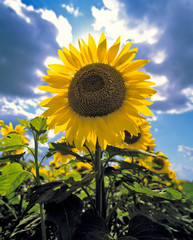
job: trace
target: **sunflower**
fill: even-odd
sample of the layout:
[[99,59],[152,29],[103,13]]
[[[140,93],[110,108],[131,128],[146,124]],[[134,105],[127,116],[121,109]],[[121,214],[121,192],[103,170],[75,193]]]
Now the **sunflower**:
[[151,138],[146,147],[146,151],[151,152],[153,153],[155,148],[155,139],[153,138]]
[[[11,122],[10,121],[9,126],[4,124],[2,125],[1,130],[0,129],[2,135],[5,136],[10,135],[8,134],[14,133],[20,135],[22,139],[22,144],[24,144],[30,141],[23,135],[26,133],[27,129],[25,129],[25,127],[20,125],[16,125],[14,130],[13,127],[13,126]],[[4,152],[3,155],[7,155],[12,154],[12,155],[17,154],[21,154],[25,151],[24,150],[22,147],[21,149],[19,149],[7,152]]]
[[[58,164],[63,164],[68,162],[73,159],[74,159],[76,158],[72,155],[61,152],[57,152],[53,155],[54,159],[54,160],[49,163],[51,167],[52,166],[57,167],[60,165]],[[66,138],[65,137],[61,137],[57,142],[61,143],[65,143],[66,142]],[[78,153],[78,150],[75,148],[74,148],[71,150],[75,152]]]
[[88,163],[80,162],[79,161],[76,165],[75,170],[80,173],[84,172],[85,171],[92,170],[92,165]]
[[153,103],[146,99],[157,92],[149,86],[155,84],[146,80],[150,78],[148,74],[137,71],[150,61],[148,60],[138,60],[132,61],[137,52],[137,48],[130,49],[132,42],[128,42],[118,54],[120,43],[120,36],[116,41],[107,51],[107,41],[104,33],[102,33],[97,46],[92,36],[89,33],[88,41],[88,45],[82,40],[78,40],[80,51],[70,44],[69,50],[65,47],[57,53],[63,62],[63,65],[57,64],[49,65],[48,75],[42,78],[50,85],[41,87],[38,89],[54,93],[56,95],[42,101],[40,106],[49,108],[41,115],[48,118],[48,124],[50,129],[55,127],[55,133],[61,132],[65,132],[67,142],[72,145],[74,143],[78,149],[86,142],[91,146],[95,146],[97,141],[102,149],[106,149],[107,144],[111,145],[120,144],[124,138],[124,130],[126,130],[132,135],[138,135],[139,129],[135,120],[144,118],[141,114],[151,116],[153,115],[147,106]]
[[125,136],[123,143],[118,147],[123,148],[138,149],[142,150],[146,150],[148,145],[151,140],[150,128],[149,124],[150,123],[145,120],[142,120],[138,121],[139,132],[137,136],[133,135],[133,137],[126,129],[125,132],[124,130]]
[[[167,174],[171,172],[171,169],[170,171],[169,167],[171,164],[168,160],[168,159],[163,153],[159,152],[157,153],[157,157],[151,157],[151,156],[144,159],[143,163],[143,167],[144,166],[150,170],[158,173],[167,173]],[[158,157],[161,156],[163,157]]]

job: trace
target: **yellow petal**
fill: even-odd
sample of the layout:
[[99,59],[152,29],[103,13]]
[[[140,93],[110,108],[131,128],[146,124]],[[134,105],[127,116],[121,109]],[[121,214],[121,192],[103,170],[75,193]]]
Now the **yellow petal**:
[[92,36],[89,34],[88,42],[88,46],[89,48],[92,53],[93,58],[93,62],[97,62],[97,47],[95,42]]
[[106,61],[107,64],[110,64],[115,58],[119,50],[120,44],[120,38],[121,40],[120,36],[116,41],[110,48],[107,52]]
[[82,57],[79,51],[71,44],[69,44],[69,48],[72,55],[73,53],[73,56],[77,56],[76,57],[80,62],[82,66],[83,64],[83,62]]
[[78,39],[79,46],[81,54],[84,64],[89,64],[89,57],[86,51],[80,41],[80,39]]
[[104,33],[102,33],[100,38],[99,41],[97,52],[97,54],[99,62],[100,62],[102,63],[106,55],[107,47],[107,43],[106,38]]
[[54,93],[63,93],[61,92],[65,93],[66,91],[66,89],[61,89],[53,88],[49,86],[42,86],[37,88],[40,90],[45,91],[46,91]]
[[137,105],[136,107],[139,111],[140,112],[145,115],[149,116],[153,116],[153,114],[149,108],[147,106],[143,105]]
[[114,66],[117,67],[118,71],[119,70],[122,68],[124,67],[122,66],[128,65],[132,59],[131,60],[132,55],[134,59],[134,57],[137,52],[134,50],[132,51],[130,51],[126,53],[116,61]]
[[76,69],[78,69],[78,67],[76,63],[76,61],[74,61],[73,57],[71,55],[69,50],[65,47],[63,47],[63,53],[65,57],[70,64],[71,65]]
[[136,71],[141,68],[149,62],[149,60],[136,60],[131,62],[127,65],[129,66],[125,68],[122,72],[123,74],[128,72],[132,72]]
[[52,75],[50,76],[44,76],[42,77],[44,81],[48,83],[48,84],[52,84],[54,83],[62,85],[67,84],[69,84],[71,79],[64,76],[65,77],[61,76],[63,77],[56,75]]
[[124,54],[128,52],[132,44],[132,42],[128,42],[123,48],[115,60],[118,61],[118,59],[122,57]]
[[130,72],[128,73],[123,75],[123,78],[129,81],[130,80],[141,80],[139,81],[149,79],[152,77],[150,75],[143,72]]

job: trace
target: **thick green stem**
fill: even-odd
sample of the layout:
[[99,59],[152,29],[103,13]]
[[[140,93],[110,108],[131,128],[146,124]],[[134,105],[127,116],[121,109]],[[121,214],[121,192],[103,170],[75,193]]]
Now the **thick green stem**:
[[[38,145],[39,135],[37,134],[34,135],[35,150],[34,157],[35,163],[36,173],[36,177],[38,185],[41,185],[39,173],[38,155]],[[46,235],[45,220],[45,216],[43,210],[43,204],[40,204],[40,210],[41,226],[42,236],[42,240],[46,240]]]
[[106,218],[105,217],[105,199],[104,182],[104,175],[102,169],[101,159],[102,155],[101,153],[101,149],[98,143],[98,141],[96,145],[95,156],[95,163],[96,179],[96,190],[95,195],[96,205],[96,209],[100,217]]

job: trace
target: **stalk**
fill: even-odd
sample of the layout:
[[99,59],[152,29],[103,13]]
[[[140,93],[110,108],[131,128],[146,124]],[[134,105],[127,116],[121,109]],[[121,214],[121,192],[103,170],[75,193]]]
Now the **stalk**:
[[105,218],[105,200],[104,183],[104,175],[102,169],[101,159],[102,155],[100,145],[99,147],[98,141],[97,141],[95,153],[95,164],[96,178],[95,176],[96,184],[96,190],[95,194],[96,206],[96,210],[99,216]]
[[[39,173],[38,155],[38,143],[39,135],[37,134],[36,133],[34,137],[35,149],[34,157],[35,163],[36,173],[36,177],[38,185],[41,185]],[[40,204],[40,212],[41,224],[42,240],[46,240],[46,235],[45,220],[45,216],[43,210],[43,204]]]

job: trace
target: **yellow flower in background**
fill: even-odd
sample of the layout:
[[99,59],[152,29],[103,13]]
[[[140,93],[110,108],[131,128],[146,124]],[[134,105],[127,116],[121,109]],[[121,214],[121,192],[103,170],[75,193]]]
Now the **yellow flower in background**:
[[80,51],[70,44],[69,50],[65,47],[59,51],[59,55],[64,65],[57,64],[49,65],[48,75],[42,78],[50,85],[40,87],[39,89],[57,94],[56,95],[42,101],[40,106],[49,108],[41,115],[48,118],[48,124],[50,129],[55,127],[55,133],[61,132],[65,132],[67,142],[72,145],[74,143],[77,148],[81,148],[86,141],[92,146],[96,145],[97,139],[101,148],[105,149],[107,144],[112,145],[120,144],[124,138],[124,130],[128,131],[131,135],[138,135],[139,129],[135,120],[144,118],[141,114],[152,116],[151,112],[147,106],[153,103],[146,99],[157,92],[149,86],[155,84],[146,80],[150,78],[148,74],[137,71],[150,61],[148,60],[138,60],[132,61],[137,52],[137,48],[130,49],[132,42],[127,43],[119,53],[120,41],[120,37],[107,51],[107,41],[104,33],[102,33],[97,46],[92,36],[89,33],[88,46],[83,40],[79,40]]
[[151,138],[147,145],[145,150],[149,152],[152,152],[153,154],[155,147],[155,139],[153,138]]
[[[5,136],[6,136],[12,133],[19,134],[21,136],[22,140],[22,144],[28,143],[29,141],[25,136],[24,134],[26,133],[27,129],[25,129],[25,127],[20,125],[16,125],[14,130],[12,123],[10,121],[9,125],[2,125],[1,130],[0,130],[2,135]],[[3,155],[14,154],[21,154],[25,151],[24,150],[22,147],[21,149],[19,149],[7,152],[4,152]]]
[[[158,155],[155,159],[155,157],[150,157],[152,156],[148,157],[142,159],[144,160],[143,162],[143,166],[144,166],[150,170],[158,173],[168,173],[172,171],[169,168],[169,167],[171,164],[168,160],[168,159],[163,153],[159,152],[158,151]],[[158,156],[163,156],[167,158],[160,157]]]
[[91,172],[92,168],[92,165],[88,163],[80,162],[79,161],[76,165],[75,171],[76,170],[78,172],[82,173],[82,172],[90,170]]
[[146,150],[147,148],[147,146],[151,140],[150,127],[148,122],[144,120],[140,120],[139,122],[138,120],[138,126],[140,131],[136,137],[135,135],[131,136],[131,135],[128,131],[124,131],[125,133],[125,135],[124,142],[118,147],[123,148],[138,149],[142,150]]
[[[57,152],[53,155],[54,159],[54,160],[49,163],[50,165],[54,165],[54,167],[56,167],[60,165],[58,164],[63,164],[68,162],[73,159],[74,159],[76,158],[72,155],[61,152]],[[61,137],[60,140],[57,141],[60,143],[64,143],[66,142],[66,138],[65,137]],[[78,150],[76,148],[72,148],[72,152],[73,151],[76,153],[78,153]]]

